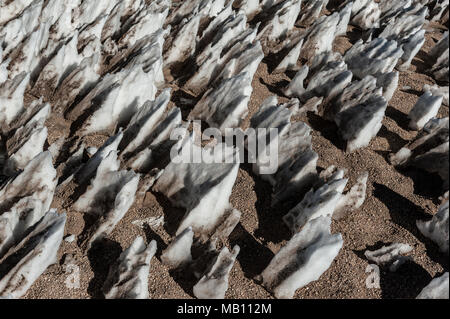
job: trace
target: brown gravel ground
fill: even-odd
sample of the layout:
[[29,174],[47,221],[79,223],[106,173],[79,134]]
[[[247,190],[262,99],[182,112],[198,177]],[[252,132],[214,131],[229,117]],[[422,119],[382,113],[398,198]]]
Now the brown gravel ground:
[[[421,94],[423,85],[435,81],[425,73],[428,67],[427,53],[442,34],[433,28],[427,35],[426,43],[413,61],[409,71],[401,72],[398,88],[388,107],[381,131],[368,147],[352,153],[344,153],[335,125],[311,113],[294,119],[307,122],[313,129],[313,148],[319,155],[318,167],[323,168],[333,165],[348,169],[349,185],[353,184],[358,174],[365,170],[369,172],[367,199],[361,208],[338,221],[333,221],[332,233],[343,233],[344,246],[328,270],[316,281],[297,291],[294,298],[414,298],[432,278],[448,270],[448,257],[443,256],[432,242],[421,235],[415,225],[416,219],[429,219],[437,210],[441,193],[439,178],[414,170],[399,171],[387,163],[387,154],[396,151],[418,134],[407,129],[407,114]],[[183,215],[181,210],[173,208],[158,195],[148,192],[143,200],[135,203],[105,242],[85,255],[77,245],[76,241],[71,243],[63,242],[59,251],[58,263],[48,268],[27,293],[25,298],[102,298],[101,289],[110,265],[119,255],[139,234],[148,241],[157,240],[158,252],[152,262],[149,280],[150,298],[192,298],[192,287],[196,282],[183,277],[183,274],[171,272],[160,262],[159,256],[170,241],[175,227]],[[241,221],[230,236],[227,245],[232,246],[238,244],[241,249],[230,275],[226,298],[273,298],[254,278],[267,266],[273,256],[289,238],[289,233],[281,218],[295,202],[283,203],[282,207],[270,208],[270,185],[254,175],[248,165],[242,165],[233,189],[231,204],[242,212]],[[381,288],[366,288],[368,262],[363,255],[364,250],[377,248],[393,242],[402,242],[413,246],[412,259],[395,273],[381,272]],[[249,105],[249,115],[243,126],[248,126],[248,119],[259,107],[264,99],[272,95],[278,95],[280,103],[287,100],[280,91],[290,78],[286,75],[270,75],[268,71],[269,58],[261,62],[253,81],[253,92]],[[84,224],[83,215],[70,209],[71,195],[75,185],[70,185],[64,192],[56,194],[52,207],[67,211],[68,217],[65,233],[79,235],[83,230]],[[62,135],[68,136],[70,123],[54,111],[47,123],[50,144]],[[69,276],[64,272],[63,262],[69,255],[73,256],[76,265],[80,267],[80,289],[66,288],[65,282]],[[166,223],[155,229],[148,227],[142,229],[132,224],[133,220],[165,215]],[[352,41],[345,37],[339,37],[335,42],[335,49],[342,53],[351,46]],[[107,135],[94,135],[84,139],[87,146],[100,146],[106,139]],[[179,104],[179,96],[189,96],[171,85],[175,89],[171,105],[180,106],[186,112],[190,108]],[[442,105],[439,117],[448,116],[448,107]]]

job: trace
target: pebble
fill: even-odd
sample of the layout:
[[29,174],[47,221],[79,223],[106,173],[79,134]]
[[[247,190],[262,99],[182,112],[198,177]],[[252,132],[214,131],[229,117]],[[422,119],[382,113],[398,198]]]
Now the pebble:
[[70,243],[74,242],[76,238],[75,235],[71,234],[72,235],[68,235],[63,239],[67,242]]

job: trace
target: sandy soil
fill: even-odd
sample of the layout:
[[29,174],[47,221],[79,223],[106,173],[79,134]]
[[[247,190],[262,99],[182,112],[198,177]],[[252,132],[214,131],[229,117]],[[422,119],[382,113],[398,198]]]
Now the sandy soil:
[[[448,270],[448,259],[439,252],[436,245],[421,235],[415,225],[416,219],[429,219],[437,210],[441,193],[439,178],[416,170],[399,171],[387,163],[387,155],[398,150],[418,133],[407,129],[407,114],[422,93],[423,84],[435,82],[426,72],[428,67],[427,53],[442,34],[436,30],[428,33],[426,43],[414,60],[409,71],[401,72],[399,86],[388,107],[381,131],[368,147],[349,154],[345,153],[335,125],[314,114],[308,114],[294,119],[304,121],[313,128],[313,148],[319,155],[318,167],[323,168],[333,165],[347,169],[351,186],[361,171],[369,171],[367,199],[361,208],[338,221],[333,221],[332,233],[343,233],[344,246],[330,268],[316,281],[297,291],[295,298],[414,298],[432,278]],[[158,251],[152,262],[149,280],[150,298],[193,298],[192,290],[195,280],[185,277],[183,273],[171,272],[160,262],[159,256],[172,238],[176,226],[183,216],[183,211],[173,208],[160,195],[148,192],[143,200],[136,202],[109,237],[86,255],[75,243],[63,242],[59,252],[59,262],[48,269],[32,286],[25,298],[102,298],[101,288],[111,264],[119,255],[139,234],[148,241],[157,240]],[[289,232],[281,218],[296,202],[287,202],[275,208],[270,208],[271,190],[269,184],[254,175],[248,165],[242,165],[233,189],[231,204],[242,212],[241,221],[230,236],[227,244],[231,246],[238,244],[241,249],[230,275],[227,298],[273,298],[254,278],[266,267],[274,255],[289,238]],[[404,265],[395,273],[381,272],[381,288],[366,288],[367,269],[368,263],[363,254],[366,249],[378,248],[393,242],[404,242],[415,248],[411,255],[413,260]],[[249,106],[249,117],[257,110],[264,99],[272,95],[278,95],[280,103],[286,101],[280,90],[289,80],[289,75],[270,75],[269,70],[271,61],[269,56],[261,63],[253,80],[253,92]],[[67,211],[68,219],[65,233],[78,235],[83,231],[84,219],[82,214],[74,211],[70,207],[76,185],[71,185],[68,189],[56,195],[52,206],[61,211]],[[62,135],[70,138],[70,122],[64,119],[63,114],[53,111],[51,117],[47,122],[50,144]],[[80,270],[80,288],[67,288],[65,282],[68,277],[63,262],[71,257]],[[134,220],[152,217],[165,216],[166,223],[154,229],[147,227],[141,228],[132,224]],[[356,31],[349,27],[352,37],[339,37],[335,42],[335,50],[343,52],[351,46]],[[180,105],[179,96],[190,96],[175,85],[170,85],[175,89],[171,104],[180,106],[185,114],[192,106]],[[95,135],[85,138],[86,146],[100,146],[108,135]],[[448,116],[448,107],[442,105],[439,117]],[[28,96],[31,101],[36,96]],[[58,101],[53,101],[54,108]],[[248,125],[248,118],[243,125]]]

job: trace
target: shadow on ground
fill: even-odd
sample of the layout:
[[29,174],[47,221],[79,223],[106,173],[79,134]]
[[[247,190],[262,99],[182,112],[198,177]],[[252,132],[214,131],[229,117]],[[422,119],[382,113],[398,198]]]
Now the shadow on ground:
[[419,241],[424,243],[426,247],[428,255],[430,259],[442,265],[446,269],[448,269],[449,260],[439,250],[437,245],[429,239],[422,235],[422,234],[418,229],[416,225],[416,220],[429,220],[432,216],[426,213],[421,207],[416,205],[408,199],[384,185],[377,183],[373,183],[374,188],[373,195],[383,203],[389,210],[392,221],[396,224],[404,228],[414,235]]
[[240,246],[240,253],[238,254],[237,259],[244,273],[245,277],[252,279],[264,270],[270,262],[274,255],[270,249],[255,240],[255,238],[239,223],[230,235],[229,239],[231,246],[238,245]]
[[93,298],[98,299],[103,299],[104,297],[102,290],[103,285],[107,277],[110,267],[119,257],[122,252],[122,249],[120,244],[114,241],[107,239],[103,239],[93,244],[92,248],[88,252],[88,257],[94,276],[89,283],[88,290],[89,295]]

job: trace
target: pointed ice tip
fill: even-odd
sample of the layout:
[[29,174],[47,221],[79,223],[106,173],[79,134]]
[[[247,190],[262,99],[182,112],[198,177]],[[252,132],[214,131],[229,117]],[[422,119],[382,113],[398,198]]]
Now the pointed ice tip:
[[369,172],[368,171],[364,171],[359,175],[358,180],[366,180],[366,182],[369,176]]
[[41,152],[28,162],[28,164],[24,167],[23,171],[26,171],[37,165],[41,166],[48,166],[53,168],[53,159],[50,151],[46,150],[48,151]]
[[156,252],[157,248],[157,244],[156,240],[152,240],[149,244],[148,246],[149,248],[150,253],[151,251],[151,255],[154,255]]

